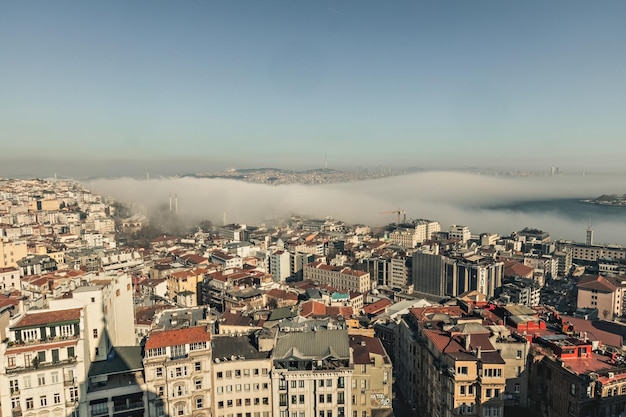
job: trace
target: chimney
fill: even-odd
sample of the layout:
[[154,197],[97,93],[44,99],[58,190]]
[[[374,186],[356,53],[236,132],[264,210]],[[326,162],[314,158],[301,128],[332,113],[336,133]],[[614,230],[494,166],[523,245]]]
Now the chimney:
[[465,350],[469,352],[470,351],[471,341],[471,335],[469,334],[467,334],[465,338]]
[[482,355],[481,346],[478,346],[477,348],[477,352],[476,354],[478,359],[481,359],[481,353]]

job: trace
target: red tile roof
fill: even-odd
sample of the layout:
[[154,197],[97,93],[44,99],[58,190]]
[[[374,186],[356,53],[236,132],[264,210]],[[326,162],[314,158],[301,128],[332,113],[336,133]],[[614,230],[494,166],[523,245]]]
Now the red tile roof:
[[325,315],[326,311],[326,306],[322,303],[314,301],[307,301],[301,304],[300,312],[300,316],[307,318],[317,316],[321,316]]
[[77,308],[73,309],[49,311],[33,313],[28,313],[11,328],[35,327],[48,324],[61,322],[76,321],[80,320],[82,308]]
[[385,299],[383,298],[373,303],[368,305],[363,308],[363,311],[367,314],[373,315],[385,310],[386,307],[392,304],[392,303],[389,299]]
[[612,292],[616,291],[617,287],[610,281],[606,278],[600,275],[586,275],[581,277],[577,286],[579,289],[590,290],[595,290],[603,292]]
[[351,335],[348,343],[353,350],[354,364],[371,364],[370,354],[386,356],[386,353],[379,339],[372,337],[357,335]]
[[155,331],[151,332],[145,346],[146,350],[178,345],[184,345],[197,342],[206,342],[210,341],[210,334],[205,325],[186,328]]
[[296,294],[281,290],[277,289],[272,289],[266,293],[266,295],[272,298],[279,299],[292,300],[297,301],[298,299],[298,295]]

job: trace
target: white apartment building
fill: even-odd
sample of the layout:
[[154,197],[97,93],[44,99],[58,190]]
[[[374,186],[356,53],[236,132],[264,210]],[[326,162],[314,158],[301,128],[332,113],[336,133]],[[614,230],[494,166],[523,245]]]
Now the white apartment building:
[[272,275],[274,282],[284,282],[291,274],[291,256],[289,252],[282,250],[277,250],[269,255],[269,264],[270,268],[269,271]]
[[8,341],[0,345],[2,360],[0,366],[0,400],[2,404],[2,417],[33,417],[37,415],[66,416],[86,415],[85,390],[86,371],[89,366],[89,359],[84,357],[85,345],[84,336],[85,310],[81,308],[64,309],[27,312],[11,321],[8,328]]
[[272,367],[271,350],[273,343],[266,349],[260,349],[252,343],[252,339],[248,336],[216,336],[212,339],[213,351],[212,378],[215,417],[237,416],[268,417],[272,416],[272,396],[270,372]]
[[147,391],[148,410],[147,415],[157,417],[191,416],[196,417],[206,417],[214,415],[211,409],[212,396],[211,381],[211,335],[206,325],[162,330],[151,332],[145,344],[145,356],[143,360]]
[[21,290],[20,272],[18,268],[0,268],[0,290],[5,291],[17,290]]
[[271,372],[272,386],[273,416],[286,417],[296,416],[335,417],[352,415],[351,399],[353,394],[352,387],[353,360],[349,344],[347,330],[333,330],[321,329],[315,330],[285,333],[279,333],[273,355],[273,367]]
[[465,243],[470,240],[471,236],[470,230],[468,226],[456,225],[451,225],[448,232],[448,237],[451,239],[457,239],[463,243]]

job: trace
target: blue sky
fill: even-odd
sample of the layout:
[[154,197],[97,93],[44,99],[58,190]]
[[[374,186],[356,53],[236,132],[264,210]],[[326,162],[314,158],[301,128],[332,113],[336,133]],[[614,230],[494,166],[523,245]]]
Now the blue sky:
[[6,1],[0,3],[0,159],[11,161],[66,162],[141,161],[142,168],[168,160],[174,166],[214,167],[243,166],[321,167],[327,152],[330,168],[390,165],[434,167],[501,166],[618,168],[626,151],[623,119],[626,112],[626,1],[421,1],[322,1],[258,1]]

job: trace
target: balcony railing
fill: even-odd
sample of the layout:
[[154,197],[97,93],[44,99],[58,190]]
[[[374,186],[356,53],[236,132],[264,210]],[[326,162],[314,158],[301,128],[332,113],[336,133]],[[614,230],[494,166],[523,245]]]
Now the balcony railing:
[[12,374],[24,372],[31,372],[35,370],[46,368],[51,368],[68,365],[68,364],[72,364],[77,362],[77,357],[72,357],[67,359],[53,362],[41,362],[37,363],[37,366],[29,365],[31,366],[25,366],[17,367],[19,366],[9,367],[6,368],[6,374]]
[[22,415],[22,411],[20,407],[17,407],[12,409],[12,417],[21,417]]
[[75,377],[71,377],[73,378],[64,378],[64,386],[73,386],[77,384],[77,378]]
[[130,410],[139,409],[144,407],[144,403],[141,401],[137,401],[133,402],[130,402],[126,404],[124,404],[114,405],[114,412],[128,411]]
[[64,335],[66,336],[45,337],[45,338],[25,340],[9,341],[7,343],[7,348],[20,347],[27,346],[44,344],[49,343],[55,343],[60,341],[73,340],[79,339],[79,335]]

